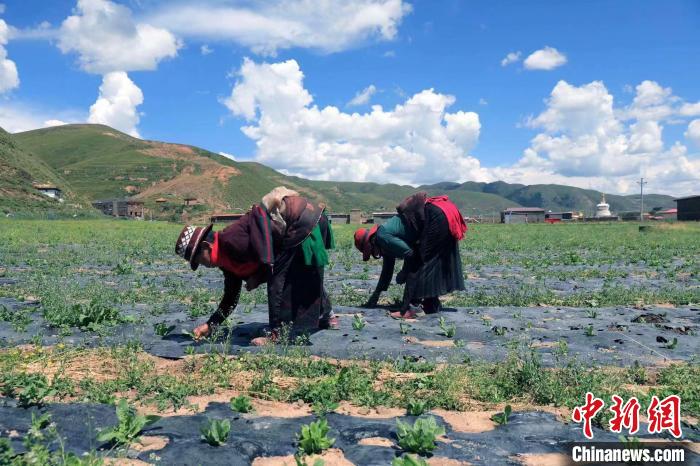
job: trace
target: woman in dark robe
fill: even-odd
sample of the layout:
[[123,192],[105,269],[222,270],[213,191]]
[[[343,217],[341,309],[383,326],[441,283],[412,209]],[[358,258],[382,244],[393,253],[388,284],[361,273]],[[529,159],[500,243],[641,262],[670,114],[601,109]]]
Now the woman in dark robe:
[[363,260],[367,261],[372,257],[384,259],[378,285],[365,306],[372,307],[376,306],[381,293],[387,290],[393,276],[396,258],[404,261],[403,267],[397,276],[397,284],[405,284],[401,309],[390,314],[396,318],[416,318],[421,312],[434,313],[441,311],[439,296],[455,291],[465,289],[458,243],[463,238],[467,228],[461,213],[447,196],[427,197],[426,193],[420,192],[404,200],[397,208],[398,214],[383,224],[367,229],[358,229],[355,233],[355,245],[363,254]]
[[277,340],[281,326],[290,323],[294,330],[337,328],[337,320],[333,315],[330,301],[323,285],[324,269],[328,262],[327,249],[334,247],[333,235],[322,206],[314,205],[293,191],[282,188],[277,188],[263,198],[262,204],[253,206],[249,212],[220,232],[212,232],[212,225],[202,227],[184,226],[176,244],[176,253],[189,262],[193,271],[200,265],[220,268],[224,275],[224,294],[217,309],[207,322],[194,329],[195,338],[207,337],[215,327],[223,323],[237,305],[243,282],[249,291],[266,282],[268,286],[269,336],[252,339],[252,343],[258,345]]

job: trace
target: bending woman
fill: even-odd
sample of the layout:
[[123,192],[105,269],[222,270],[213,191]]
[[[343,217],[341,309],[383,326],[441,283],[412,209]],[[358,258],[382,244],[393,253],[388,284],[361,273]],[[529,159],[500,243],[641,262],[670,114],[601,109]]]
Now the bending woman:
[[414,318],[422,312],[435,313],[441,310],[439,296],[455,291],[465,289],[458,243],[464,237],[467,227],[459,210],[446,196],[428,198],[423,191],[404,200],[397,208],[398,214],[390,219],[385,224],[367,229],[358,229],[355,234],[355,245],[363,254],[363,260],[367,261],[370,257],[383,258],[382,272],[376,288],[366,305],[370,307],[376,306],[381,293],[387,290],[393,275],[396,259],[404,259],[403,267],[397,276],[397,284],[405,284],[401,310],[390,314],[396,318]]
[[295,192],[284,188],[277,188],[263,198],[263,204],[253,206],[249,212],[220,232],[212,232],[213,225],[202,227],[185,226],[176,242],[176,253],[189,262],[193,271],[200,265],[220,268],[224,275],[224,294],[217,309],[207,322],[195,328],[193,332],[196,338],[208,336],[215,327],[223,323],[237,305],[244,280],[248,291],[268,282],[269,336],[252,339],[253,344],[260,345],[278,338],[280,326],[288,323],[301,330],[337,327],[337,320],[333,315],[330,301],[323,285],[324,268],[328,261],[327,249],[334,246],[332,233],[324,213],[324,207],[313,205]]

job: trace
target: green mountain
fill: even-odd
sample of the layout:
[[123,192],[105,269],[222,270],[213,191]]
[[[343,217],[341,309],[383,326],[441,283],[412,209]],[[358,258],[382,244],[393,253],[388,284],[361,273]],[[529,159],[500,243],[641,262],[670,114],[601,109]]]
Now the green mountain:
[[[549,210],[592,210],[601,198],[601,192],[557,185],[528,186],[503,182],[487,183],[470,182],[460,183],[445,182],[416,188],[393,184],[315,181],[285,175],[256,162],[238,162],[193,146],[136,139],[106,126],[81,124],[40,129],[14,135],[18,145],[27,152],[32,153],[64,179],[80,194],[91,200],[111,198],[132,197],[143,200],[155,217],[177,219],[185,213],[192,217],[205,217],[214,211],[225,212],[245,210],[275,186],[285,185],[317,201],[326,203],[333,212],[346,212],[353,207],[368,211],[392,211],[401,200],[418,189],[425,190],[431,195],[448,194],[466,215],[493,215],[506,207],[529,206],[543,207]],[[638,210],[638,199],[633,196],[611,196],[607,197],[614,211]],[[672,205],[671,196],[646,196],[644,204],[649,207]],[[195,198],[194,206],[184,206],[185,198]]]
[[[76,193],[71,186],[40,158],[22,148],[17,142],[15,137],[0,128],[0,213],[14,215],[18,213],[27,214],[35,213],[64,215],[82,212],[88,205],[87,201]],[[34,184],[49,184],[61,189],[64,201],[60,202],[44,195],[35,188]]]

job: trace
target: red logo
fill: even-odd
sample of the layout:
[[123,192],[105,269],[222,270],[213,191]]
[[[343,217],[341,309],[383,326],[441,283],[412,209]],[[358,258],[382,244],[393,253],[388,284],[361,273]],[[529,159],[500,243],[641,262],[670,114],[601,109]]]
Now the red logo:
[[660,433],[667,429],[673,436],[677,438],[681,437],[682,433],[680,425],[680,397],[676,395],[671,395],[660,401],[657,396],[652,396],[650,404],[647,410],[647,414],[649,419],[649,433]]
[[614,404],[608,409],[614,413],[614,417],[609,422],[611,432],[620,433],[623,427],[627,429],[630,435],[638,432],[639,428],[639,414],[641,406],[637,399],[633,397],[626,402],[623,407],[623,399],[617,395],[613,395],[612,397]]
[[604,406],[604,400],[595,397],[592,393],[588,392],[586,395],[586,404],[583,406],[575,408],[572,414],[572,420],[575,422],[584,422],[583,431],[586,438],[591,439],[593,438],[591,421]]
[[[647,412],[649,422],[647,430],[651,434],[657,434],[667,431],[677,438],[682,437],[680,408],[681,398],[676,395],[671,395],[661,400],[656,396],[652,396]],[[621,433],[624,427],[631,435],[639,432],[639,414],[642,407],[636,397],[632,397],[625,403],[619,395],[612,395],[613,404],[609,409],[615,416],[609,421],[610,431],[617,433]],[[592,395],[589,391],[586,395],[585,404],[574,408],[571,419],[576,423],[583,422],[583,431],[585,438],[593,439],[592,420],[601,410],[605,404],[603,400]]]

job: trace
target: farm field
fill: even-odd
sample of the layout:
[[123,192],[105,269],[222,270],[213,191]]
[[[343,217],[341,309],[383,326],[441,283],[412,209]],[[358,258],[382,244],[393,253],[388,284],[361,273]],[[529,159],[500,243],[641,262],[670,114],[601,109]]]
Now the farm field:
[[[634,224],[536,225],[472,225],[461,247],[467,290],[444,298],[445,313],[406,323],[390,319],[386,312],[401,296],[401,288],[393,284],[376,309],[362,308],[379,276],[381,261],[363,262],[352,244],[352,225],[335,226],[337,244],[325,280],[342,328],[308,335],[289,334],[282,344],[259,349],[247,344],[267,323],[265,288],[243,293],[239,307],[215,337],[195,343],[188,333],[214,311],[224,286],[221,272],[201,268],[194,274],[172,249],[182,225],[161,222],[0,220],[0,438],[0,464],[9,449],[48,463],[98,464],[102,461],[165,464],[254,464],[293,464],[300,443],[308,453],[320,453],[326,464],[421,464],[419,457],[433,465],[483,464],[558,464],[568,442],[582,440],[581,425],[571,422],[571,411],[590,391],[610,405],[611,395],[636,396],[645,407],[653,396],[681,395],[684,437],[698,455],[700,404],[700,225],[659,224],[644,233]],[[616,441],[619,435],[606,431],[609,410],[595,417],[595,440]],[[419,442],[411,441],[412,430],[396,421],[423,424]],[[298,458],[314,465],[315,455]]]

